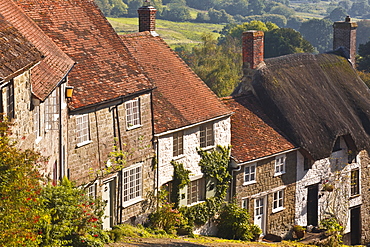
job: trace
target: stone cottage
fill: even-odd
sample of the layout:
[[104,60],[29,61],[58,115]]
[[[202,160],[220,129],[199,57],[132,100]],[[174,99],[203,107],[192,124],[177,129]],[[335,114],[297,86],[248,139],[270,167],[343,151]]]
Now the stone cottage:
[[3,26],[3,42],[4,59],[2,63],[2,88],[0,109],[11,123],[13,136],[17,141],[18,147],[22,149],[33,149],[39,152],[47,159],[41,167],[41,171],[48,179],[56,181],[65,175],[65,165],[66,129],[64,128],[67,117],[67,111],[65,95],[65,88],[68,82],[67,77],[75,62],[59,49],[24,12],[22,12],[14,2],[9,0],[0,2],[0,16]]
[[[79,186],[85,186],[90,196],[100,195],[107,204],[104,222],[104,228],[109,228],[113,225],[127,221],[140,221],[140,215],[145,214],[151,206],[155,172],[152,168],[152,160],[154,156],[153,148],[151,95],[153,87],[151,82],[144,74],[119,37],[95,4],[93,0],[57,0],[53,1],[45,0],[15,1],[32,19],[45,34],[64,52],[77,63],[68,76],[68,84],[74,88],[73,96],[68,100],[67,139],[65,150],[67,155],[66,164],[66,175]],[[111,151],[117,156],[111,157]]]
[[264,114],[262,109],[258,106],[258,101],[252,93],[248,93],[222,99],[226,105],[235,112],[231,117],[232,149],[231,155],[232,159],[232,168],[233,182],[230,189],[231,197],[235,198],[240,206],[247,209],[255,224],[261,228],[263,234],[270,233],[288,238],[291,227],[294,223],[295,217],[295,205],[297,149],[292,143],[287,140],[268,117]]
[[204,201],[206,197],[206,182],[199,165],[200,157],[197,152],[197,147],[209,150],[214,149],[217,145],[226,146],[230,145],[230,117],[232,113],[206,85],[164,41],[155,31],[155,8],[151,6],[144,6],[138,9],[139,17],[139,33],[120,36],[130,52],[144,70],[149,79],[153,82],[155,87],[153,94],[154,146],[158,162],[156,188],[158,189],[165,184],[171,184],[173,177],[173,167],[170,161],[175,161],[183,164],[184,168],[191,171],[190,177],[191,183],[182,190],[180,205],[191,205]]
[[[258,49],[263,46],[263,33],[254,31],[244,33],[243,44],[244,58],[246,75],[237,91],[242,92],[250,92],[258,100],[258,104],[266,115],[291,143],[300,148],[296,158],[295,224],[306,226],[311,225],[318,225],[323,218],[335,216],[345,228],[345,242],[353,244],[370,242],[369,229],[369,185],[367,177],[369,176],[369,163],[368,152],[370,148],[369,140],[370,128],[370,93],[369,89],[358,76],[352,66],[353,60],[354,41],[356,25],[347,17],[344,22],[335,22],[334,27],[334,44],[341,47],[334,47],[335,51],[325,54],[314,55],[310,54],[296,54],[263,60],[262,51]],[[255,44],[252,48],[246,44]]]

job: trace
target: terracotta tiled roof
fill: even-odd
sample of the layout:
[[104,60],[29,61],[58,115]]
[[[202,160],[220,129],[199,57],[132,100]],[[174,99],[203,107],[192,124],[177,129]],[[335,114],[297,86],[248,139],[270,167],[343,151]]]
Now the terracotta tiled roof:
[[197,123],[232,113],[205,84],[161,38],[152,36],[149,32],[141,32],[135,34],[125,35],[121,37],[131,53],[136,59],[147,75],[155,84],[156,88],[153,92],[153,101],[155,128],[156,134]]
[[128,53],[122,42],[109,23],[92,0],[15,0],[26,12],[57,45],[68,55],[77,62],[74,68],[69,75],[69,84],[75,87],[74,93],[72,101],[70,105],[71,109],[89,106],[146,90],[151,89],[152,85],[138,67],[135,61]]
[[0,13],[0,81],[6,81],[16,76],[21,73],[26,69],[28,69],[34,65],[42,59],[42,54],[30,42],[19,33],[17,29],[8,22],[4,20],[4,18]]
[[28,40],[40,51],[42,52],[45,57],[37,66],[32,69],[32,75],[31,80],[33,93],[43,101],[64,77],[73,66],[74,62],[55,45],[29,17],[11,0],[2,0],[0,3],[0,14],[9,22]]
[[257,99],[250,93],[223,99],[224,103],[235,112],[231,119],[231,133],[232,157],[239,163],[245,162],[286,151],[294,148],[295,146],[281,135],[277,129],[263,112],[259,106]]

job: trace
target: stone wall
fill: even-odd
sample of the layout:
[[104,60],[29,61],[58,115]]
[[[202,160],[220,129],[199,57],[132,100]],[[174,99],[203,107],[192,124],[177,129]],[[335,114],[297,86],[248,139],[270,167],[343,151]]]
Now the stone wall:
[[[257,162],[256,171],[256,183],[244,184],[244,165],[241,166],[239,171],[234,172],[234,181],[235,185],[234,189],[237,200],[242,207],[243,205],[242,200],[247,200],[248,202],[247,208],[252,220],[254,216],[255,199],[263,197],[266,197],[265,205],[268,205],[265,210],[266,220],[266,226],[265,233],[275,234],[285,238],[289,237],[289,232],[294,222],[295,200],[295,192],[296,162],[296,151],[286,153],[286,173],[278,176],[274,176],[275,170],[275,157],[270,157]],[[273,193],[284,189],[284,204],[283,209],[277,212],[273,212]]]
[[[35,116],[34,114],[35,108],[32,102],[30,75],[29,71],[28,71],[14,78],[14,91],[15,113],[15,117],[12,121],[12,137],[17,140],[17,146],[21,149],[32,149],[40,153],[42,157],[47,158],[41,165],[41,171],[44,176],[50,179],[54,177],[62,178],[60,166],[59,146],[60,142],[59,134],[60,128],[59,124],[50,130],[45,130],[45,102],[40,102],[39,110],[40,114],[39,123],[40,121],[40,135],[36,137],[35,130]],[[62,114],[61,114],[63,123],[66,121],[66,116],[67,112],[63,88],[61,91],[59,87],[54,90],[62,93]],[[3,105],[6,106],[6,87],[3,90]],[[54,165],[57,164],[57,171],[54,171]],[[63,129],[64,137],[66,132]],[[60,87],[64,88],[64,83]],[[59,119],[59,115],[55,117]],[[61,126],[66,126],[65,123]],[[52,174],[56,172],[59,174]]]
[[[190,128],[184,129],[183,145],[184,149],[184,154],[174,158],[176,161],[184,164],[185,169],[191,170],[191,176],[194,177],[202,175],[200,168],[198,164],[200,160],[200,156],[198,155],[197,150],[200,146],[200,141],[199,126],[195,126]],[[157,147],[158,151],[157,155],[159,168],[159,186],[160,186],[172,180],[173,172],[173,167],[170,162],[174,159],[172,146],[173,144],[173,137],[172,133],[167,135],[161,136],[158,139]],[[218,145],[225,146],[230,145],[231,138],[230,129],[231,131],[230,118],[225,118],[214,122],[214,134],[215,146]]]
[[365,151],[361,151],[359,157],[360,155],[361,173],[361,190],[360,188],[362,198],[361,213],[361,230],[362,232],[361,243],[365,245],[370,243],[370,214],[369,216],[370,208],[370,173],[370,159],[369,154]]
[[[154,171],[152,165],[152,159],[154,156],[154,150],[152,144],[152,126],[150,94],[144,94],[139,97],[141,118],[141,125],[136,128],[130,129],[126,129],[126,111],[124,101],[122,103],[87,113],[89,117],[90,141],[82,146],[78,146],[76,133],[76,115],[70,115],[69,119],[68,152],[68,163],[69,177],[79,185],[85,185],[97,180],[98,185],[102,185],[110,176],[117,176],[117,181],[115,191],[115,216],[114,223],[120,223],[129,220],[136,219],[136,217],[152,209],[147,205],[151,203],[154,187]],[[140,163],[142,164],[142,199],[126,207],[120,207],[122,186],[121,173],[106,174],[109,157],[110,152],[114,151],[114,146],[122,147],[123,152],[127,154],[127,158],[124,167],[128,167]],[[102,195],[101,186],[97,186],[98,189],[97,194]]]

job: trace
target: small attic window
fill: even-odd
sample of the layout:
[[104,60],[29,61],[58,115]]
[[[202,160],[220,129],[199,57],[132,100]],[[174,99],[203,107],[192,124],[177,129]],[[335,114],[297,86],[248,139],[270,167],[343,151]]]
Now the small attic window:
[[338,137],[335,142],[333,148],[332,152],[335,152],[341,150],[340,142],[340,138]]

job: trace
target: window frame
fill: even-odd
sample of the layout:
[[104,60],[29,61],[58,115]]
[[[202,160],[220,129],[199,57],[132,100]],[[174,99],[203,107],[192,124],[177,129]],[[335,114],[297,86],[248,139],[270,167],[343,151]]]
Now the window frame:
[[206,198],[205,179],[206,178],[202,177],[201,178],[190,181],[190,182],[187,186],[187,205],[194,205],[205,201]]
[[97,183],[93,183],[92,185],[88,186],[85,188],[86,194],[89,197],[93,199],[95,199],[97,196]]
[[[286,156],[284,153],[283,155],[279,155],[275,157],[274,174],[274,176],[279,176],[286,173]],[[282,161],[280,160],[283,159]]]
[[56,88],[48,97],[45,101],[44,106],[44,112],[45,118],[44,116],[45,127],[45,131],[53,130],[57,130],[58,129],[59,109],[58,105],[59,107],[58,93]]
[[[246,165],[244,167],[243,177],[244,181],[243,185],[247,185],[256,183],[257,167],[257,163],[254,163]],[[252,170],[251,168],[255,169],[254,170],[252,173],[251,169]],[[246,171],[249,170],[248,174],[247,175]],[[248,176],[248,182],[246,178],[246,177]]]
[[184,133],[183,131],[179,131],[174,133],[173,134],[173,143],[172,147],[173,149],[173,153],[172,151],[173,157],[175,157],[182,156],[184,153]]
[[[358,168],[356,168],[351,170],[350,179],[350,195],[351,197],[355,197],[361,194],[360,190],[361,186],[360,185],[360,169]],[[354,175],[355,173],[355,177]]]
[[201,124],[199,129],[200,133],[200,137],[199,139],[200,143],[200,147],[203,148],[213,147],[215,145],[214,130],[214,123],[212,122],[210,123],[206,123],[202,125]]
[[8,121],[10,121],[15,118],[15,111],[14,86],[14,79],[11,79],[9,83],[6,87],[6,104],[7,102],[6,109],[6,115],[8,119]]
[[140,127],[141,125],[141,107],[140,103],[141,103],[139,96],[138,98],[125,102],[126,122],[126,126],[127,130],[129,130]]
[[127,207],[138,202],[142,200],[143,180],[143,165],[142,163],[138,163],[138,164],[130,166],[126,168],[122,169],[122,205],[123,207]]
[[284,208],[284,197],[285,193],[284,192],[284,188],[283,190],[279,190],[273,193],[272,208],[272,212],[275,213],[283,210]]
[[[90,131],[89,114],[83,114],[79,115],[76,115],[76,135],[77,147],[80,147],[87,144],[92,142],[90,138]],[[78,123],[78,122],[80,118],[82,122],[80,123]]]
[[41,136],[42,131],[41,124],[41,118],[40,105],[35,105],[33,109],[34,127],[34,133],[36,137],[36,142],[40,139],[42,135]]

